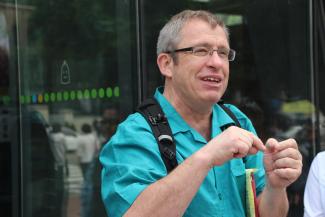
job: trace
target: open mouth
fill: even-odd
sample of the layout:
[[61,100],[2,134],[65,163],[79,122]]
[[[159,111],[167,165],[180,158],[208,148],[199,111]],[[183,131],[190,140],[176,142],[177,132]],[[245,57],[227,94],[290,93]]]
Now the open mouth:
[[222,80],[217,78],[211,77],[207,77],[203,78],[203,81],[213,82],[216,83],[220,83],[221,81]]

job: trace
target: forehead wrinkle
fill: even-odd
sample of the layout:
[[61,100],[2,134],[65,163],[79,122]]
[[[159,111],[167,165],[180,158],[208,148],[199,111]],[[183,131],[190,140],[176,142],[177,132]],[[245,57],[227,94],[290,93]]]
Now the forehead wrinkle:
[[[227,37],[224,31],[221,26],[217,25],[216,26],[215,28],[211,28],[209,25],[210,30],[208,30],[203,27],[203,35],[202,35],[197,32],[191,32],[191,28],[187,27],[190,25],[193,25],[193,23],[198,22],[200,23],[200,20],[194,20],[194,22],[187,22],[180,32],[180,39],[178,43],[179,44],[183,42],[186,42],[186,44],[191,43],[193,43],[188,45],[191,46],[203,46],[211,48],[215,46],[212,45],[216,43],[217,47],[223,48],[222,47],[230,49],[229,48],[229,42]],[[223,33],[225,37],[223,40]],[[207,23],[202,22],[206,25]],[[194,34],[194,36],[191,35]]]

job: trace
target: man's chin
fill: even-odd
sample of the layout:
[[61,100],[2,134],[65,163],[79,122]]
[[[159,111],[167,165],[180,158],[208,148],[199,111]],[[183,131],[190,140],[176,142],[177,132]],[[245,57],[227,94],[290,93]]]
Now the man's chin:
[[213,96],[215,97],[210,97],[206,100],[211,106],[218,103],[221,99],[221,97],[217,97]]
[[222,93],[221,95],[220,90],[216,91],[216,90],[212,91],[209,91],[205,92],[204,97],[205,99],[213,104],[217,103],[218,102],[219,102],[222,97]]

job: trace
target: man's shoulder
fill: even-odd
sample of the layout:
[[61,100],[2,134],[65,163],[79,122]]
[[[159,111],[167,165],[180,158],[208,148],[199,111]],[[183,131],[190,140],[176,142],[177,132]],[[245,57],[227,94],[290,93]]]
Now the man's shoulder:
[[119,124],[115,133],[115,136],[123,137],[126,135],[130,136],[133,135],[140,134],[144,132],[151,132],[150,126],[149,125],[145,119],[138,111],[127,116],[126,119],[119,123]]
[[121,147],[125,148],[124,152],[130,148],[135,150],[137,147],[142,149],[145,147],[151,147],[149,144],[155,143],[155,139],[152,133],[151,129],[149,125],[143,116],[140,113],[136,112],[126,117],[126,119],[119,123],[114,134],[105,145],[103,149],[102,153],[107,153],[105,152],[109,150],[122,151]]
[[134,112],[126,117],[122,122],[120,122],[119,126],[125,127],[138,126],[145,127],[146,129],[147,125],[149,127],[146,120],[145,119],[139,112]]

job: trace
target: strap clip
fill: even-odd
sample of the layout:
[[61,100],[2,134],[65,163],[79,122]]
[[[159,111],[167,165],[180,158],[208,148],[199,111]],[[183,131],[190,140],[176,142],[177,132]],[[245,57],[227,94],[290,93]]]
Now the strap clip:
[[163,147],[163,155],[169,159],[171,160],[175,159],[176,155],[177,154],[173,151],[172,151],[170,147]]
[[158,113],[157,116],[153,116],[151,115],[148,117],[150,122],[151,122],[152,125],[156,125],[160,123],[166,124],[167,123],[165,115],[164,115],[160,113]]

